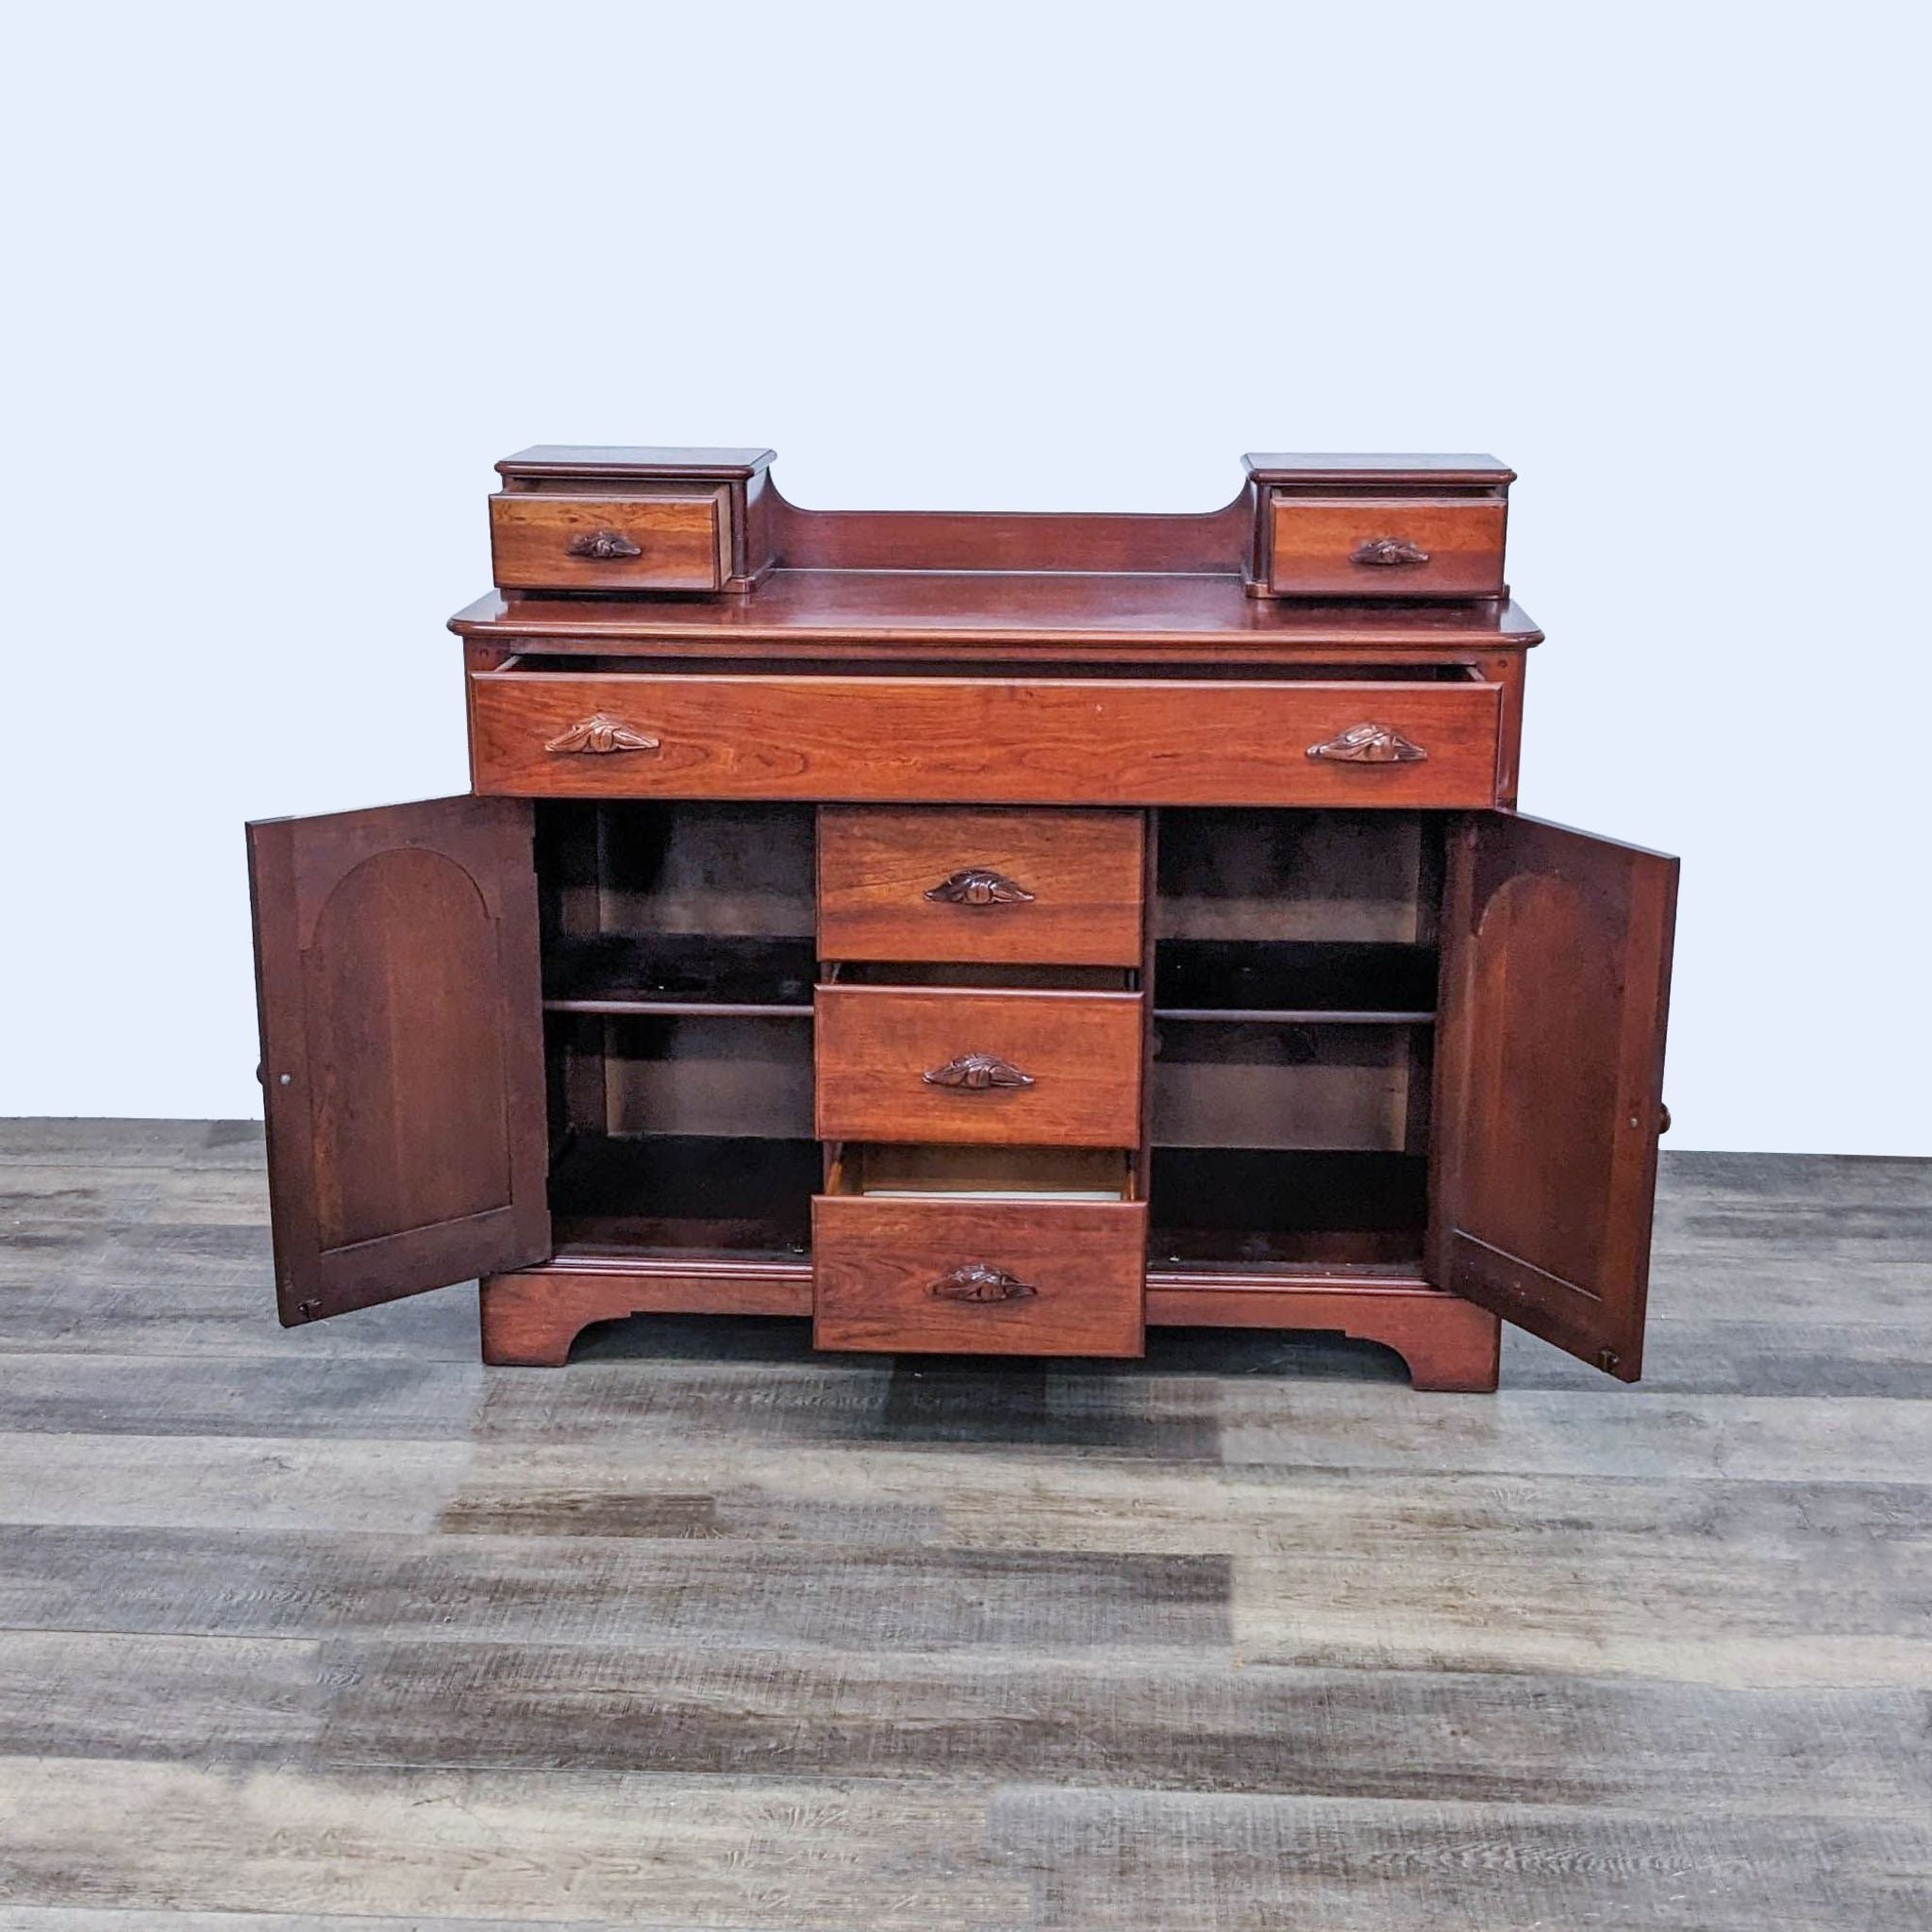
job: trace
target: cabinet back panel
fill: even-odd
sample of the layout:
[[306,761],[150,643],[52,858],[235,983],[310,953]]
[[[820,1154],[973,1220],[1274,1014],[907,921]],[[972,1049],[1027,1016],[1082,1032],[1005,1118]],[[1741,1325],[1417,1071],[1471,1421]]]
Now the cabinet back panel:
[[690,802],[550,801],[539,807],[538,860],[548,929],[564,933],[624,932],[647,935],[765,936],[809,938],[814,934],[814,820],[810,806]]
[[1413,811],[1164,809],[1160,814],[1155,929],[1158,938],[1228,941],[1311,941],[1426,943],[1433,938],[1440,888],[1441,817]]
[[553,1172],[550,1196],[558,1246],[632,1253],[658,1252],[786,1258],[802,1254],[809,1237],[809,1203],[822,1173],[819,1145],[808,1140],[674,1137],[625,1139],[584,1134],[570,1145]]
[[1420,1152],[1425,1136],[1426,1041],[1406,1026],[1160,1023],[1153,1069],[1152,1140],[1158,1146],[1255,1149],[1347,1149]]
[[808,1021],[692,1016],[609,1021],[602,1049],[601,1118],[576,1118],[574,1126],[616,1135],[812,1138],[812,1028]]
[[1153,1158],[1151,1258],[1158,1265],[1271,1268],[1341,1266],[1414,1270],[1421,1263],[1427,1209],[1426,1161],[1397,1154],[1318,1152],[1291,1153],[1177,1147],[1158,1149]]

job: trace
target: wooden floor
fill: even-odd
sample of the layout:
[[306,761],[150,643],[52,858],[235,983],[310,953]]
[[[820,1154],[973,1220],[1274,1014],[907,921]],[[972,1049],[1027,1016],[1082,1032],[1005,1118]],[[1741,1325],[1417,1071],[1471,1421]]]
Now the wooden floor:
[[1000,1367],[810,1356],[800,1325],[658,1321],[595,1332],[568,1371],[479,1369],[467,1288],[286,1335],[273,1324],[258,1128],[237,1124],[0,1121],[0,1924],[16,1932],[381,1932],[361,1922],[861,1932],[1046,1927],[1076,1932],[1509,1932],[1536,1927],[1911,1930],[1932,1925],[1932,1162],[1696,1155],[1667,1158],[1648,1376],[1628,1390],[1512,1336],[1497,1397],[1414,1395],[1375,1348],[1259,1337],[1157,1334],[1144,1365]]

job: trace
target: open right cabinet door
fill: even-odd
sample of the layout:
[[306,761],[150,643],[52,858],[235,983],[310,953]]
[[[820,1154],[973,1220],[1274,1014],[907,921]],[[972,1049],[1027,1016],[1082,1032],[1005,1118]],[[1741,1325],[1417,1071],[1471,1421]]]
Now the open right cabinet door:
[[1451,828],[1444,902],[1429,1271],[1432,1279],[1613,1375],[1633,1382],[1641,1371],[1658,1134],[1665,1123],[1660,1091],[1678,867],[1677,859],[1513,814],[1485,811],[1461,817]]

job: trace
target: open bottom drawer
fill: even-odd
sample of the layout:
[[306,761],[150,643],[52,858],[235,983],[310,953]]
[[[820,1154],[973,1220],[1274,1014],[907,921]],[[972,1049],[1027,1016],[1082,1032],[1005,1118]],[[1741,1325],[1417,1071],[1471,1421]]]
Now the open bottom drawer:
[[1143,1353],[1146,1208],[1134,1194],[1127,1156],[1078,1150],[927,1148],[849,1148],[835,1163],[827,1192],[813,1199],[814,1344],[821,1349],[1008,1355],[1136,1357]]

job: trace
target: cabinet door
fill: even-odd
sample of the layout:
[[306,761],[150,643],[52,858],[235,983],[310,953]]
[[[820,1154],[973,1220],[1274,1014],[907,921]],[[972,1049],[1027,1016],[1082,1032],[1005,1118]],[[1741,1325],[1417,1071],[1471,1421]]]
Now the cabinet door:
[[1677,867],[1676,859],[1508,813],[1482,812],[1460,819],[1452,829],[1445,896],[1430,1273],[1433,1279],[1623,1380],[1638,1379],[1641,1357]]
[[540,961],[530,807],[516,801],[459,797],[248,826],[277,1302],[282,1323],[293,1324],[543,1259],[549,1251]]

